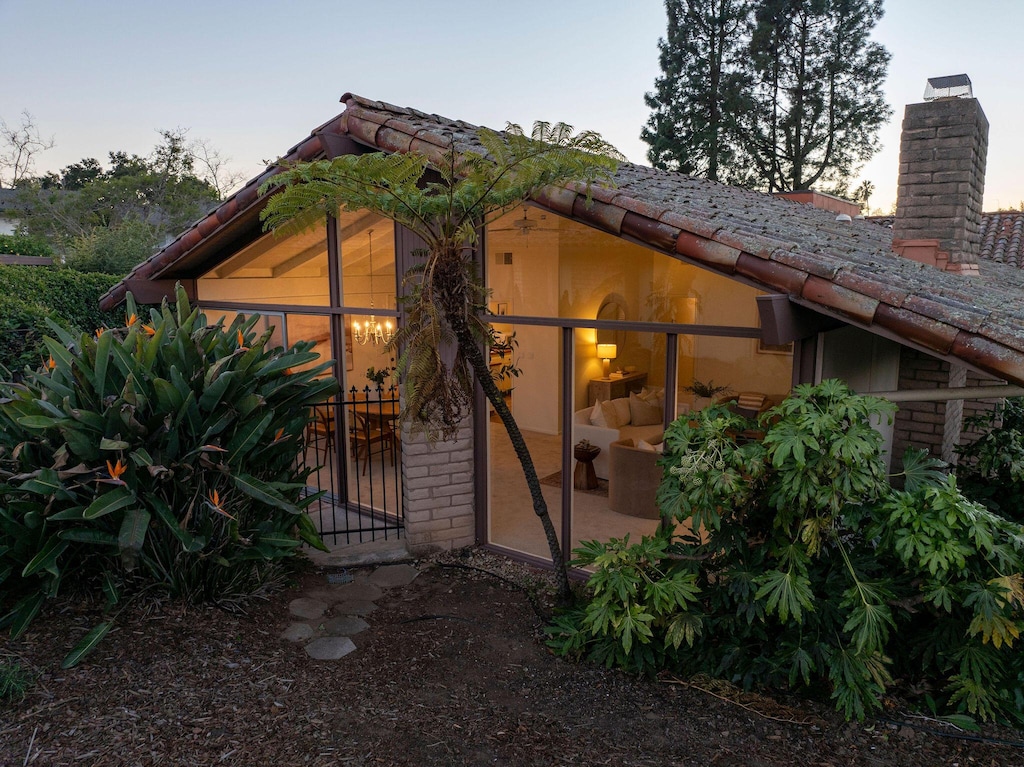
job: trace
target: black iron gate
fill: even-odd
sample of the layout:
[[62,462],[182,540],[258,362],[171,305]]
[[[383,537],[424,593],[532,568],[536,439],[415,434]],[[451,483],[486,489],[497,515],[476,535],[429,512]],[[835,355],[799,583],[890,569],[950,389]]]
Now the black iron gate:
[[354,387],[342,396],[314,406],[303,455],[304,467],[310,469],[307,483],[313,492],[323,492],[322,497],[311,505],[309,512],[324,542],[330,544],[357,543],[398,538],[404,535],[403,524],[401,474],[401,436],[398,395],[396,388],[369,387],[359,390]]

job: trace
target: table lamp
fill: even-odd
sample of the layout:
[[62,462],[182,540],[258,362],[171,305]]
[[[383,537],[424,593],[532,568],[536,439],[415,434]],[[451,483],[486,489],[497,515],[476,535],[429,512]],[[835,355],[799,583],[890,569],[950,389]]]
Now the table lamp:
[[597,356],[603,360],[603,378],[608,380],[610,372],[610,360],[616,358],[617,354],[617,345],[613,343],[597,343]]

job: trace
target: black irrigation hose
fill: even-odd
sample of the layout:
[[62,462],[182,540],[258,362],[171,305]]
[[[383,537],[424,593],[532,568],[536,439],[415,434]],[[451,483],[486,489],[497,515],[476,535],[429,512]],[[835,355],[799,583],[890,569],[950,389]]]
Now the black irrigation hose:
[[550,622],[551,617],[544,612],[536,598],[532,592],[520,584],[506,577],[485,569],[473,566],[455,563],[447,563],[439,562],[436,566],[479,572],[502,581],[506,583],[525,594],[531,605],[535,613],[542,622],[546,624]]
[[947,732],[911,722],[878,717],[877,720],[884,723],[901,726],[906,726],[929,734],[953,739],[997,745],[1001,745],[1024,749],[1024,741],[1014,741],[977,735]]

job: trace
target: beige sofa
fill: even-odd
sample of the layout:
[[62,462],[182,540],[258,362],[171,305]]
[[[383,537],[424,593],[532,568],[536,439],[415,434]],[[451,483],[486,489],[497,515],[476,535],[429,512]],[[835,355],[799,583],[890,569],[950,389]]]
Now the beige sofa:
[[662,478],[662,468],[656,464],[661,457],[661,452],[637,448],[632,438],[612,442],[609,447],[610,476],[609,481],[609,509],[619,513],[649,519],[658,519],[660,515],[656,500],[657,491]]
[[[593,461],[597,477],[610,480],[609,461],[609,448],[612,442],[623,439],[642,440],[650,442],[660,441],[664,431],[664,423],[660,422],[656,424],[638,425],[627,423],[616,428],[592,425],[590,418],[593,408],[589,407],[575,412],[573,427],[573,445],[577,444],[582,440],[587,440],[593,445],[600,448],[601,452]],[[628,403],[623,410],[629,413]],[[620,402],[612,399],[613,403]]]

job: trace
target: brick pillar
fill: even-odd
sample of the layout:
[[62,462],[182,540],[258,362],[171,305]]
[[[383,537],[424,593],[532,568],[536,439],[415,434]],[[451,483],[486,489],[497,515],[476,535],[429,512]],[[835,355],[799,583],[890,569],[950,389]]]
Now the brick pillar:
[[[900,402],[894,425],[893,446],[894,468],[908,446],[926,450],[935,457],[943,459],[947,421],[946,402]],[[899,390],[944,388],[950,383],[950,364],[918,351],[903,347],[900,359]]]
[[[960,444],[960,437],[963,425],[964,400],[951,400],[945,403],[945,419],[940,458],[951,465],[956,464],[956,456],[955,447]],[[966,367],[951,364],[949,372],[949,388],[965,387],[966,383]]]
[[413,429],[404,429],[402,441],[403,505],[408,549],[417,555],[475,544],[474,478],[472,417],[466,417],[455,438],[446,442],[429,442],[422,433],[413,433]]
[[980,237],[981,214],[988,141],[988,122],[977,99],[954,97],[908,105],[905,112],[901,138],[897,209],[894,221],[894,248],[898,254],[948,270],[976,274]]

